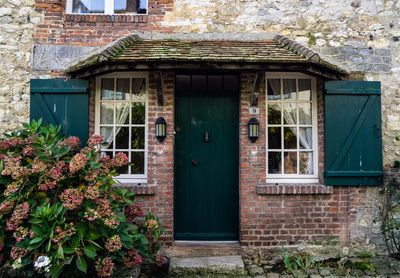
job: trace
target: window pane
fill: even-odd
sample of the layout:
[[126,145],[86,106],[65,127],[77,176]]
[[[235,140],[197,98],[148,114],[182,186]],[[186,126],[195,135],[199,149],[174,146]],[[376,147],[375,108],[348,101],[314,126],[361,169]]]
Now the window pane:
[[117,84],[116,88],[115,97],[116,100],[128,100],[129,98],[130,84],[130,80],[125,78],[123,79],[118,78],[117,80]]
[[296,103],[284,103],[283,106],[283,112],[284,124],[287,125],[296,125],[297,123],[297,114]]
[[125,102],[121,102],[123,103],[117,103],[116,106],[116,113],[115,118],[116,116],[115,124],[118,125],[129,124],[129,103]]
[[300,135],[300,139],[299,137],[300,145],[300,149],[312,149],[313,144],[312,143],[312,128],[305,128],[301,127],[300,129],[299,127]]
[[281,152],[268,152],[268,173],[273,174],[280,174],[282,173],[281,168]]
[[279,104],[271,104],[273,105],[268,105],[268,124],[280,124],[281,122],[281,105]]
[[102,80],[101,78],[101,99],[104,100],[111,100],[113,99],[114,91],[114,79],[107,78],[103,78]]
[[274,100],[281,99],[281,86],[280,79],[268,79],[268,100]]
[[139,2],[137,13],[141,14],[145,14],[147,13],[148,1],[146,0],[138,0]]
[[205,92],[207,89],[207,76],[205,75],[193,75],[192,78],[192,91],[199,92]]
[[101,134],[105,143],[102,147],[102,148],[109,149],[113,149],[113,128],[111,127],[101,127],[100,130],[100,136]]
[[132,109],[131,114],[132,124],[145,124],[145,107],[144,103],[132,103]]
[[80,13],[84,14],[89,13],[104,13],[105,1],[103,0],[73,0],[72,5],[72,12],[75,13]]
[[285,127],[284,130],[284,148],[287,149],[297,149],[297,137],[295,133],[296,133],[296,127]]
[[286,100],[296,100],[296,79],[283,79],[283,99]]
[[144,149],[145,147],[145,135],[144,137],[145,128],[143,127],[132,127],[132,132],[131,148],[134,149]]
[[132,152],[131,155],[131,161],[133,164],[133,166],[131,166],[131,174],[144,174],[144,152]]
[[111,158],[113,158],[113,152],[108,152],[102,151],[100,154],[101,157],[106,157],[107,156]]
[[313,153],[311,152],[300,152],[300,174],[311,175],[314,173],[313,170]]
[[287,174],[297,174],[297,152],[284,152],[284,173]]
[[268,149],[280,149],[281,147],[281,127],[269,127],[268,130]]
[[129,127],[116,127],[116,149],[128,149],[129,147]]
[[137,1],[139,0],[114,0],[114,13],[118,14],[131,13],[136,13],[137,9]]
[[307,124],[311,125],[312,123],[312,116],[311,103],[299,103],[299,124]]
[[101,103],[100,106],[100,124],[113,124],[113,117],[114,113],[113,108],[113,104],[107,103]]
[[209,75],[208,78],[208,89],[209,91],[218,92],[222,92],[223,90],[223,76],[221,75]]
[[299,92],[299,100],[302,100],[309,101],[312,99],[311,90],[311,80],[309,79],[300,79],[298,80]]
[[132,100],[135,101],[144,102],[146,99],[146,83],[144,78],[136,78],[132,79]]

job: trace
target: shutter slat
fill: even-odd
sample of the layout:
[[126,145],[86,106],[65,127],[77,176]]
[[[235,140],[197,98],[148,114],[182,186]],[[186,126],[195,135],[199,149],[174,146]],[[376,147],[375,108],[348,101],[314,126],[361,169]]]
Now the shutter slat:
[[65,79],[33,79],[30,83],[31,100],[30,107],[30,120],[42,118],[43,124],[61,125],[62,131],[66,136],[78,136],[84,145],[88,138],[88,81],[77,79],[63,80]]
[[326,92],[325,97],[325,183],[329,185],[382,185],[383,177],[382,144],[381,131],[381,121],[380,82],[356,81],[327,81],[325,85]]

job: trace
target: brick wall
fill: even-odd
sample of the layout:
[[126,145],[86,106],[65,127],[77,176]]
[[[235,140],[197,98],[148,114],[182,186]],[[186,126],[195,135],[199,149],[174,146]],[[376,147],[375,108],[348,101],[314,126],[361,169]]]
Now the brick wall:
[[36,25],[34,36],[35,43],[67,44],[72,45],[83,45],[88,46],[105,44],[135,31],[160,31],[167,32],[172,30],[166,27],[161,26],[160,22],[162,21],[166,12],[172,10],[173,4],[173,0],[148,0],[148,15],[73,15],[68,15],[65,13],[67,0],[35,0],[35,10],[44,14],[42,21]]
[[[174,139],[173,135],[174,129],[174,108],[175,76],[174,72],[163,72],[164,96],[165,106],[157,106],[157,95],[155,82],[153,72],[149,72],[148,105],[148,183],[143,185],[131,184],[126,187],[137,194],[136,199],[138,202],[144,204],[146,209],[148,209],[159,217],[166,232],[162,240],[167,244],[172,242],[173,238],[173,210],[174,158]],[[89,114],[89,133],[93,134],[95,130],[95,79],[90,79]],[[167,137],[161,144],[155,137],[154,123],[158,117],[164,117],[167,123]]]
[[358,209],[364,206],[366,190],[362,188],[338,187],[328,188],[323,185],[323,179],[321,173],[323,173],[323,81],[319,79],[317,83],[318,91],[318,129],[320,185],[266,185],[266,166],[265,159],[266,155],[265,138],[265,88],[260,96],[259,100],[260,112],[258,119],[260,123],[260,139],[255,143],[250,143],[247,137],[247,123],[252,116],[248,114],[250,97],[255,77],[255,73],[241,73],[240,120],[240,210],[241,224],[240,239],[243,246],[269,246],[292,245],[298,244],[303,241],[319,241],[333,237],[338,239],[342,245],[349,245],[349,223],[355,221]]
[[[326,187],[322,185],[266,185],[265,144],[265,91],[263,87],[259,100],[260,114],[258,118],[260,125],[260,139],[255,143],[250,143],[247,136],[247,122],[252,116],[248,115],[249,109],[250,95],[255,77],[255,73],[242,73],[240,77],[240,193],[240,241],[243,246],[260,246],[265,247],[287,245],[296,245],[303,241],[314,242],[319,242],[328,238],[339,240],[342,246],[348,246],[354,241],[365,241],[368,236],[366,231],[367,227],[360,227],[359,220],[359,215],[367,215],[372,206],[369,202],[374,200],[370,188],[344,187]],[[166,234],[163,238],[165,244],[173,244],[173,200],[174,170],[174,97],[175,75],[173,71],[163,72],[165,106],[157,106],[156,91],[153,73],[149,73],[149,108],[148,120],[149,124],[148,137],[148,185],[130,187],[137,193],[137,200],[142,203],[159,217],[166,230]],[[319,173],[323,173],[323,85],[322,80],[318,80],[318,133],[320,153],[319,162]],[[164,117],[168,124],[168,137],[162,144],[154,138],[154,122],[158,116]],[[90,101],[90,131],[94,132],[94,86],[92,86]]]

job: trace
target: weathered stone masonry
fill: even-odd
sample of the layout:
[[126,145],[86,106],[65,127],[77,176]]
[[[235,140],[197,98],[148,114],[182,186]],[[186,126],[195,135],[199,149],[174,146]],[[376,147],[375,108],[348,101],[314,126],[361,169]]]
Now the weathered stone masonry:
[[[395,139],[400,133],[400,21],[400,0],[386,1],[381,0],[307,1],[290,0],[286,1],[258,0],[246,1],[208,0],[204,1],[188,0],[149,0],[149,15],[125,16],[64,15],[65,0],[1,0],[0,10],[0,132],[12,129],[28,119],[29,95],[28,79],[56,75],[60,68],[51,69],[52,61],[39,71],[31,70],[31,53],[33,46],[64,45],[79,53],[83,53],[78,46],[93,47],[100,46],[134,31],[183,32],[192,33],[215,32],[219,33],[241,32],[244,38],[249,34],[269,32],[280,33],[309,46],[329,59],[351,71],[361,72],[366,80],[377,80],[382,82],[382,104],[384,159],[387,168],[400,154],[400,141]],[[332,235],[340,239],[342,244],[360,245],[373,249],[378,241],[378,227],[374,224],[378,195],[376,188],[335,187],[334,189],[292,186],[283,188],[265,186],[265,161],[264,110],[260,116],[261,137],[257,144],[249,144],[246,138],[246,128],[250,85],[254,76],[250,73],[242,73],[241,78],[241,185],[241,243],[250,246],[266,246],[298,243],[304,240],[317,241]],[[173,220],[173,160],[174,72],[165,72],[163,77],[166,85],[166,106],[156,107],[155,89],[150,72],[149,122],[161,115],[167,119],[169,136],[163,144],[157,143],[153,136],[153,126],[149,125],[149,175],[147,187],[135,188],[139,192],[149,194],[138,197],[160,217],[167,230],[166,241],[172,242]],[[319,139],[322,143],[323,126],[322,122],[323,110],[319,109]],[[320,174],[324,158],[320,158]],[[62,66],[64,62],[61,56],[58,65]],[[318,106],[322,108],[322,97]],[[87,47],[86,52],[94,49]],[[293,194],[295,190],[302,194]]]

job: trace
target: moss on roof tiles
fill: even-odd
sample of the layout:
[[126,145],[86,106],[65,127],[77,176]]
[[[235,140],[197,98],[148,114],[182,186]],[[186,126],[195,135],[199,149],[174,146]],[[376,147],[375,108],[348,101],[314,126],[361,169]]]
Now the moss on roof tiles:
[[143,62],[150,61],[173,62],[228,62],[271,63],[305,63],[316,64],[331,70],[346,75],[346,71],[331,63],[323,59],[314,51],[286,37],[278,35],[273,39],[252,41],[202,40],[197,41],[172,39],[167,38],[163,39],[143,39],[137,34],[131,34],[102,48],[75,62],[69,65],[65,71],[70,74],[96,65],[103,62]]

